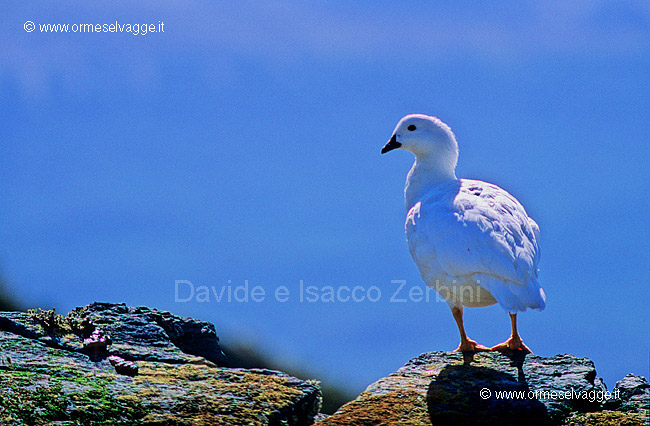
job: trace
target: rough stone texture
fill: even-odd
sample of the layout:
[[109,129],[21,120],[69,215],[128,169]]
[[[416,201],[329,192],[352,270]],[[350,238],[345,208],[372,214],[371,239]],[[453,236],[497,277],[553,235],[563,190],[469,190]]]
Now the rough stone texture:
[[[225,362],[214,327],[210,324],[143,307],[133,308],[116,304],[95,303],[84,308],[79,308],[64,317],[49,311],[26,313],[0,313],[0,425],[309,425],[320,409],[321,395],[317,384],[300,380],[276,371],[234,369],[219,367]],[[97,327],[114,341],[104,352],[92,358],[84,350],[83,339]],[[134,377],[118,374],[107,358],[110,354],[136,362],[139,371]]]
[[[396,372],[372,384],[355,400],[345,405],[334,414],[318,422],[317,426],[404,425],[577,425],[644,425],[645,413],[639,411],[626,395],[615,408],[630,407],[628,411],[602,411],[606,389],[602,381],[598,378],[593,364],[590,360],[569,355],[558,355],[548,358],[533,356],[508,356],[498,353],[480,353],[470,357],[455,353],[434,352],[423,354],[410,361]],[[628,382],[631,394],[640,395],[638,386],[632,386],[631,379],[620,385],[622,389]],[[570,398],[559,398],[567,391],[573,391]],[[504,398],[504,392],[510,392],[510,398]]]
[[647,416],[650,408],[650,385],[644,377],[628,374],[626,377],[616,383],[614,390],[618,390],[619,398],[609,401],[605,404],[605,408],[609,410],[616,410],[626,412],[642,412],[644,409]]
[[50,311],[34,314],[18,312],[3,312],[0,316],[0,329],[40,341],[50,346],[72,351],[83,351],[83,339],[78,338],[83,332],[83,328],[80,324],[84,319],[90,321],[101,329],[103,333],[111,336],[114,342],[108,349],[108,355],[116,355],[128,360],[144,360],[173,363],[204,362],[208,360],[219,366],[225,366],[226,360],[219,346],[219,341],[214,326],[210,323],[174,315],[168,312],[142,307],[129,307],[124,304],[94,303],[85,307],[77,308],[64,317],[59,316]]
[[442,352],[425,353],[413,359],[396,372],[374,383],[355,399],[330,416],[319,414],[322,393],[315,382],[301,380],[277,371],[227,368],[215,329],[211,324],[144,307],[128,307],[122,304],[95,303],[62,316],[50,311],[23,313],[0,312],[0,425],[176,425],[243,425],[296,426],[309,425],[316,421],[318,426],[353,425],[506,425],[637,426],[650,424],[648,414],[650,386],[644,377],[629,375],[618,382],[612,393],[616,397],[605,400],[605,388],[590,360],[569,355],[558,355],[548,358],[533,356],[508,356],[498,353],[480,353],[473,356]]

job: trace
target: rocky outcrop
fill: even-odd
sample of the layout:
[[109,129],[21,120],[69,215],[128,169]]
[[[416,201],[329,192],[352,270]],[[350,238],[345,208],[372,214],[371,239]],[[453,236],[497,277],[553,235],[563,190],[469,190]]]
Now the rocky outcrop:
[[372,384],[355,400],[345,405],[333,415],[317,423],[318,426],[404,425],[589,425],[646,425],[649,393],[647,380],[631,375],[620,381],[612,392],[607,392],[605,385],[596,375],[594,365],[590,360],[569,355],[558,355],[548,358],[533,356],[508,356],[498,353],[480,353],[470,357],[455,353],[431,352],[413,359],[396,372]]
[[233,369],[224,367],[225,360],[213,325],[149,308],[134,308],[119,304],[96,303],[61,316],[49,311],[22,313],[0,313],[0,425],[302,425],[312,424],[320,408],[321,394],[317,383],[299,380],[280,372],[258,369]]
[[610,410],[614,410],[626,412],[641,412],[650,408],[650,385],[645,378],[629,374],[626,377],[616,383],[614,390],[615,390],[616,397],[606,402],[605,409]]
[[495,353],[480,353],[473,356],[442,352],[427,353],[414,358],[396,372],[375,382],[356,398],[328,417],[319,413],[323,396],[317,382],[301,380],[281,372],[264,369],[228,368],[213,324],[145,307],[129,307],[123,304],[94,303],[63,316],[52,311],[0,312],[0,425],[176,425],[240,425],[299,426],[315,424],[319,426],[402,425],[495,425],[634,426],[648,424],[649,384],[643,377],[628,375],[609,393],[590,360],[569,355],[557,355],[549,358]]

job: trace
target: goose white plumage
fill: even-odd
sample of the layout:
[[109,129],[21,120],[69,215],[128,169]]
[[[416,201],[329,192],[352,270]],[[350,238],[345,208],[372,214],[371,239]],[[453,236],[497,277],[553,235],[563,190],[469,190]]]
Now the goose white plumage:
[[[425,283],[436,290],[448,302],[459,329],[461,342],[456,351],[516,351],[531,352],[518,335],[516,324],[517,312],[533,309],[542,310],[545,306],[545,294],[538,282],[539,244],[539,227],[515,198],[500,187],[481,181],[456,178],[455,171],[458,158],[458,145],[450,128],[438,118],[420,114],[406,115],[399,121],[390,140],[382,149],[382,153],[397,149],[408,150],[416,156],[415,161],[407,177],[405,195],[407,215],[405,227],[410,252]],[[483,307],[499,303],[511,316],[512,334],[508,340],[491,348],[479,344],[467,337],[463,324],[463,307]]]

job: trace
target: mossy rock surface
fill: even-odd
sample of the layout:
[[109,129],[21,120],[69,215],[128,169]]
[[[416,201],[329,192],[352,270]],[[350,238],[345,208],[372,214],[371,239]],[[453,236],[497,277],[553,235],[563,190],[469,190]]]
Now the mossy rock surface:
[[[456,353],[432,352],[414,358],[396,372],[372,384],[353,401],[345,405],[334,414],[318,422],[317,426],[442,425],[460,426],[465,425],[564,425],[587,426],[623,424],[632,426],[647,418],[648,384],[643,377],[629,376],[618,384],[607,400],[605,384],[597,377],[593,361],[565,354],[546,358],[534,356],[509,356],[499,353],[480,353],[470,356]],[[618,411],[604,411],[607,402]],[[625,401],[612,397],[618,393]],[[644,411],[641,401],[646,403]]]
[[[124,305],[106,304],[93,304],[62,317],[50,311],[39,311],[28,313],[0,313],[0,425],[305,425],[312,424],[320,408],[321,394],[317,384],[300,380],[277,371],[253,369],[248,370],[223,367],[225,360],[219,348],[216,332],[211,324],[147,308],[131,308]],[[89,323],[111,337],[113,343],[100,353],[88,353],[83,343]],[[119,374],[107,358],[111,354],[135,362],[137,375]]]
[[[0,312],[0,425],[48,425],[65,426],[94,425],[239,425],[298,426],[315,424],[319,426],[398,425],[482,425],[633,426],[648,424],[650,385],[644,377],[629,375],[620,381],[605,400],[605,384],[598,378],[592,360],[565,354],[546,358],[534,356],[508,356],[498,353],[480,353],[473,356],[443,352],[426,353],[414,358],[396,372],[375,382],[357,397],[329,417],[319,414],[322,398],[317,382],[301,380],[273,370],[228,368],[213,324],[145,307],[129,307],[122,304],[96,303],[74,310],[65,316],[42,310],[25,313]],[[572,391],[572,397],[560,396]]]

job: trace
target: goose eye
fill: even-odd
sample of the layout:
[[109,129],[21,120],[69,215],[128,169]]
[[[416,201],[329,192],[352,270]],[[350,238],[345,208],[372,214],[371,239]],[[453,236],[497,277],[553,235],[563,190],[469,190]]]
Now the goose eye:
[[410,131],[412,131],[416,130],[416,126],[414,125],[410,125],[406,128]]

